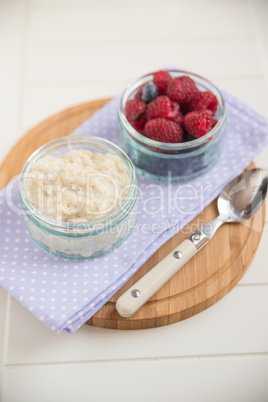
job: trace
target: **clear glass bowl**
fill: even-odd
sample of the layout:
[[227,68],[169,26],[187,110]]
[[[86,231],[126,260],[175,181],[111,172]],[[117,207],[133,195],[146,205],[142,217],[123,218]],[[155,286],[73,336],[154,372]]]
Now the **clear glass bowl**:
[[165,143],[152,140],[142,135],[133,128],[126,118],[125,113],[125,107],[128,100],[133,98],[139,87],[148,82],[152,81],[154,72],[143,76],[130,84],[124,91],[121,97],[118,112],[118,121],[121,146],[129,156],[137,169],[137,172],[151,179],[163,181],[184,181],[189,180],[202,174],[211,169],[218,159],[221,151],[221,138],[226,126],[226,110],[224,98],[221,93],[211,82],[204,78],[195,74],[181,70],[166,70],[174,77],[186,75],[195,81],[197,87],[202,91],[210,91],[217,97],[218,103],[217,111],[215,117],[218,121],[212,130],[203,137],[188,142],[176,143]]
[[[120,245],[127,237],[135,225],[137,214],[137,200],[138,188],[135,170],[132,163],[126,154],[118,147],[109,141],[97,137],[89,136],[69,136],[65,137],[49,142],[34,152],[27,161],[22,171],[20,182],[20,200],[25,213],[25,219],[27,228],[32,238],[40,247],[49,252],[64,258],[73,259],[87,259],[99,256],[109,252]],[[129,186],[125,197],[120,205],[103,217],[92,221],[84,222],[64,222],[53,219],[45,215],[35,208],[30,201],[27,189],[27,181],[29,177],[33,163],[45,156],[50,155],[57,156],[73,149],[82,149],[89,150],[93,152],[114,154],[118,156],[124,164],[129,180]]]

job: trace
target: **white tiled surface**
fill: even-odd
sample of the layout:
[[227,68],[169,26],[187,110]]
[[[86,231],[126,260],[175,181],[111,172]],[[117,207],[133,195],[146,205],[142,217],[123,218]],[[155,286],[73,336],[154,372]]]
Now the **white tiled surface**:
[[[8,368],[4,374],[6,389],[4,393],[6,400],[26,402],[38,400],[38,402],[57,401],[71,402],[76,401],[92,401],[97,402],[110,401],[115,402],[119,400],[133,402],[138,400],[160,402],[164,401],[205,402],[210,401],[224,402],[228,401],[259,402],[267,402],[265,396],[268,392],[267,377],[268,364],[267,357],[263,355],[253,356],[229,356],[206,358],[195,357],[191,358],[155,359],[137,361],[92,363],[61,365],[35,365],[23,367],[19,366]],[[27,393],[18,394],[21,389],[26,389]]]
[[[164,65],[179,65],[209,77],[217,84],[231,92],[268,117],[268,2],[264,0],[167,0],[163,2],[159,0],[102,0],[95,2],[87,0],[0,0],[0,105],[1,137],[0,157],[1,161],[12,146],[26,130],[48,116],[66,107],[89,100],[118,94],[128,82],[140,74]],[[198,315],[180,323],[156,329],[139,331],[113,331],[84,326],[70,337],[64,333],[56,336],[12,298],[0,288],[0,397],[3,402],[82,401],[164,401],[199,401],[268,402],[268,278],[267,255],[268,227],[267,222],[261,243],[251,267],[236,288],[216,305]],[[257,165],[268,168],[268,153],[267,149],[256,159]]]

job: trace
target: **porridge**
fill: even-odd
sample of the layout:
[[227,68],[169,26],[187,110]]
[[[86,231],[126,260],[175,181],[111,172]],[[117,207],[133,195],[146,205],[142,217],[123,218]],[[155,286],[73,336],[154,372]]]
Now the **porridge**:
[[28,180],[28,195],[31,202],[37,209],[45,215],[58,221],[67,222],[86,222],[95,220],[101,218],[118,207],[128,192],[129,186],[129,179],[122,161],[118,156],[108,153],[102,153],[92,152],[88,150],[81,149],[79,150],[72,150],[57,157],[50,155],[45,156],[37,160],[31,167]]

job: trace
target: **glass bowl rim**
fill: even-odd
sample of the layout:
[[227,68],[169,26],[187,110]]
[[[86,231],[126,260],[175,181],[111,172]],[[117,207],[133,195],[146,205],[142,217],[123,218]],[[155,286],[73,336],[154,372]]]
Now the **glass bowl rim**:
[[126,103],[129,97],[133,92],[135,90],[145,82],[149,82],[153,75],[156,71],[148,73],[132,81],[125,89],[121,95],[118,110],[118,116],[122,123],[128,135],[130,134],[139,144],[149,147],[158,149],[160,148],[167,151],[187,151],[187,149],[192,150],[195,146],[199,146],[208,142],[211,138],[215,138],[221,132],[226,120],[226,104],[223,96],[220,90],[209,80],[202,76],[186,70],[176,69],[163,69],[173,75],[178,74],[176,76],[187,75],[194,79],[195,78],[199,81],[211,87],[218,100],[220,115],[216,125],[205,135],[194,140],[182,143],[169,143],[156,141],[144,136],[134,129],[127,119],[124,112]]
[[[48,230],[57,231],[57,229],[68,230],[80,229],[82,227],[85,232],[84,235],[90,234],[94,234],[95,231],[89,231],[99,224],[102,229],[95,230],[98,232],[102,230],[106,230],[112,226],[114,226],[128,214],[132,209],[137,201],[138,183],[134,166],[127,154],[118,146],[110,141],[97,136],[85,135],[68,135],[63,137],[47,142],[32,153],[25,163],[20,176],[19,189],[20,200],[24,211],[29,218],[35,220],[39,224],[48,225]],[[53,150],[54,147],[62,145],[67,145],[71,142],[78,143],[84,141],[89,142],[91,141],[96,147],[99,143],[109,148],[113,148],[115,152],[114,154],[119,154],[125,165],[128,169],[127,172],[130,182],[128,191],[121,204],[119,205],[113,210],[102,217],[88,222],[70,222],[58,221],[49,217],[38,210],[30,201],[25,185],[25,175],[31,170],[31,165],[49,150]],[[66,233],[58,231],[58,234],[63,235]],[[30,211],[31,216],[28,215]]]

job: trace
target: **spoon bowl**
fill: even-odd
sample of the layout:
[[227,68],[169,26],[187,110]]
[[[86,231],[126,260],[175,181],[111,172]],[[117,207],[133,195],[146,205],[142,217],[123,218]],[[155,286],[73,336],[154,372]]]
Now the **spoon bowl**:
[[220,215],[229,215],[227,222],[242,222],[253,217],[261,206],[267,194],[268,180],[267,175],[263,169],[256,168],[251,170],[247,170],[227,184],[219,196],[217,203]]

